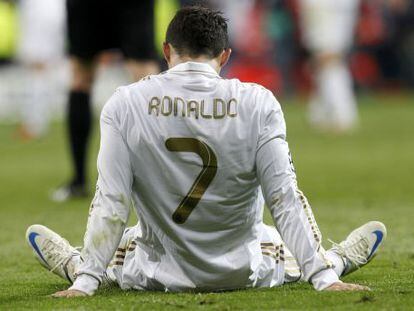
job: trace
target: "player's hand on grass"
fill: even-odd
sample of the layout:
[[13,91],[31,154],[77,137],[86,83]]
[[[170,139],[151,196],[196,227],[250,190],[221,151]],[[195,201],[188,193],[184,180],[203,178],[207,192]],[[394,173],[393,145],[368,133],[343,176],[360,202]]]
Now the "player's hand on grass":
[[337,283],[334,283],[330,286],[325,289],[325,291],[369,291],[370,289],[369,287],[357,284],[347,283],[339,282],[335,282]]
[[87,294],[81,291],[73,289],[67,289],[69,290],[59,291],[51,295],[52,297],[59,298],[66,298],[79,297],[83,297],[88,296]]

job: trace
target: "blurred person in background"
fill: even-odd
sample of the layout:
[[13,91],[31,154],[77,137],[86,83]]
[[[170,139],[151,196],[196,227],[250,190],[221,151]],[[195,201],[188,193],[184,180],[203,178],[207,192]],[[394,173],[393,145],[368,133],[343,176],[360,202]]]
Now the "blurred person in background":
[[278,94],[292,95],[294,92],[294,79],[296,62],[298,57],[296,39],[295,35],[296,27],[293,13],[295,5],[294,1],[278,0],[264,0],[266,11],[267,9],[266,23],[266,29],[274,50],[271,56],[272,61],[277,67],[283,80],[281,86],[278,90]]
[[[280,71],[277,68],[275,60],[280,60],[274,55],[282,56],[282,53],[276,54],[274,50],[275,42],[274,38],[268,33],[272,31],[275,18],[271,14],[274,7],[280,1],[274,1],[244,0],[238,1],[234,0],[226,1],[221,1],[215,0],[210,2],[222,11],[229,20],[229,37],[234,50],[235,57],[226,70],[225,76],[229,78],[237,77],[244,82],[252,82],[261,84],[275,92],[281,93],[282,83],[289,78],[285,76],[282,82]],[[289,62],[285,59],[285,65]]]
[[20,33],[18,51],[18,58],[21,62],[23,66],[23,72],[22,91],[25,95],[21,97],[23,101],[21,108],[21,116],[22,122],[19,128],[18,133],[21,139],[28,140],[44,135],[47,129],[51,111],[51,100],[54,96],[57,85],[62,79],[55,79],[62,76],[64,65],[65,31],[65,0],[20,0],[19,5]]
[[[385,0],[384,11],[384,17],[388,32],[385,42],[380,50],[385,50],[389,53],[383,53],[383,60],[384,66],[388,66],[388,74],[391,70],[391,76],[394,80],[401,79],[408,86],[414,87],[414,1],[410,0]],[[391,66],[387,64],[390,57],[394,60],[394,68],[390,68]]]
[[69,42],[71,60],[72,78],[69,94],[67,117],[70,147],[74,171],[74,175],[71,181],[58,189],[52,194],[52,199],[56,201],[64,201],[74,197],[82,197],[87,195],[86,178],[86,158],[88,146],[88,142],[92,121],[90,95],[94,80],[95,61],[100,52],[111,49],[120,49],[125,59],[125,63],[132,80],[136,81],[147,75],[157,73],[159,69],[156,52],[154,46],[154,0],[139,1],[129,0],[119,3],[113,0],[67,0],[67,11]]
[[309,120],[312,126],[322,130],[334,132],[345,132],[351,130],[356,125],[358,116],[356,99],[354,94],[352,77],[347,64],[347,55],[353,44],[354,29],[358,13],[359,0],[299,0],[300,16],[303,43],[312,55],[312,62],[314,73],[314,91],[309,106]]

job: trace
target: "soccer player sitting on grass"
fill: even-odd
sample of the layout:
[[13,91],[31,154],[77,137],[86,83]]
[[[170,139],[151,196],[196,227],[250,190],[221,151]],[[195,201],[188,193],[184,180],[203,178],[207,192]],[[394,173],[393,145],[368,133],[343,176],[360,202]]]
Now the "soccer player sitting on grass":
[[[134,84],[119,88],[105,106],[101,115],[101,141],[98,163],[99,175],[95,197],[92,202],[82,252],[78,251],[56,233],[41,225],[32,225],[27,232],[28,242],[42,265],[72,283],[70,289],[55,293],[54,297],[92,296],[101,285],[117,285],[123,289],[178,291],[215,291],[257,287],[273,287],[296,281],[308,281],[318,290],[367,290],[365,286],[340,282],[339,278],[368,263],[376,253],[386,234],[385,226],[378,222],[370,222],[355,230],[342,242],[325,251],[321,245],[321,235],[309,204],[298,188],[286,138],[285,122],[281,108],[272,93],[259,85],[220,78],[219,73],[230,57],[226,21],[220,13],[202,7],[186,7],[177,12],[167,31],[164,53],[170,69],[162,74],[149,76]],[[134,227],[126,228],[131,206],[136,210],[140,222]],[[275,226],[268,226],[263,223],[264,201],[271,212]]]

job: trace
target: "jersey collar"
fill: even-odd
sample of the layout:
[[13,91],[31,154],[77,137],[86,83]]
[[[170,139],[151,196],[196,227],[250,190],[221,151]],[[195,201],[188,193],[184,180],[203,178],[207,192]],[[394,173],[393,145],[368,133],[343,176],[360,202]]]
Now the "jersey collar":
[[193,62],[189,62],[181,63],[173,67],[168,70],[170,72],[186,72],[205,73],[212,74],[218,76],[219,76],[217,72],[213,69],[213,67],[206,63],[198,62]]

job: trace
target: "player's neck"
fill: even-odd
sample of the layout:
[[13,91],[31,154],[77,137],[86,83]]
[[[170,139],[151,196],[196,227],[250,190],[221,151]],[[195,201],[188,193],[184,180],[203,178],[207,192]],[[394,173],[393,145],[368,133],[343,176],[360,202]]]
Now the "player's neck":
[[216,59],[212,59],[202,56],[197,57],[183,56],[172,57],[170,62],[169,63],[169,68],[171,68],[182,63],[190,62],[194,62],[203,63],[210,65],[217,73],[220,73],[221,67],[218,60]]

